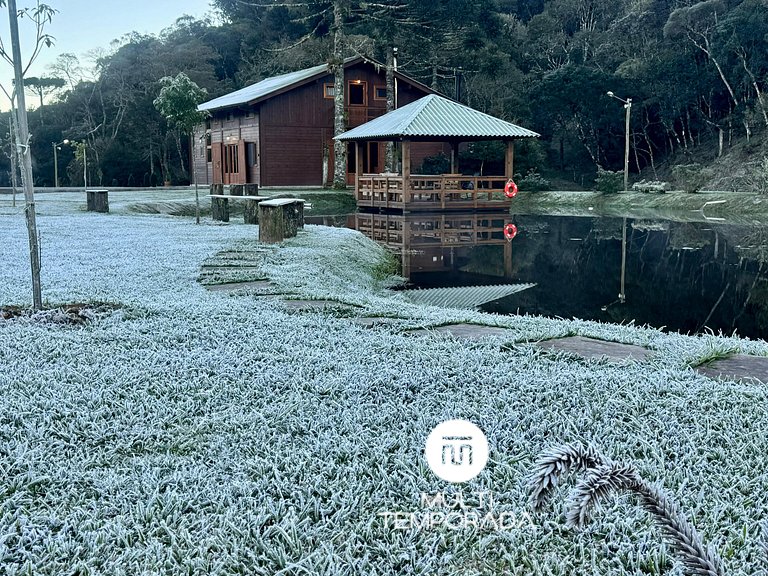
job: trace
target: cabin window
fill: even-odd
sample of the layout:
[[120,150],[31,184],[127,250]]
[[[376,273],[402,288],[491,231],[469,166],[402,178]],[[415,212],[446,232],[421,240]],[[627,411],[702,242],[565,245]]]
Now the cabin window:
[[385,101],[387,98],[387,88],[384,86],[375,86],[374,91],[374,100],[381,100]]
[[255,142],[246,142],[246,154],[247,162],[248,166],[255,166],[257,163],[257,151]]
[[348,103],[352,106],[364,106],[367,104],[366,97],[366,83],[358,80],[350,82],[348,86]]
[[334,84],[324,84],[324,86],[323,90],[324,98],[329,99],[333,99],[335,96],[335,88]]
[[205,135],[206,147],[206,161],[210,163],[212,160],[212,138],[210,128],[210,119],[206,123],[207,130]]

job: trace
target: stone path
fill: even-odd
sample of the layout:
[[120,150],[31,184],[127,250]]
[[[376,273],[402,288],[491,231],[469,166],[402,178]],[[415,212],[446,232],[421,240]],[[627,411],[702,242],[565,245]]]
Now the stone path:
[[415,330],[409,333],[419,335],[425,335],[430,333],[439,332],[449,334],[455,337],[473,340],[478,340],[487,337],[506,337],[511,338],[516,334],[514,331],[504,328],[486,326],[469,324],[461,323],[463,324],[451,324],[428,329]]
[[210,291],[233,291],[243,289],[252,289],[275,288],[274,284],[266,280],[260,280],[258,281],[254,281],[238,282],[217,284],[205,285],[205,288]]
[[330,308],[349,307],[340,302],[328,300],[282,300],[281,303],[284,307],[295,310],[320,310]]
[[642,360],[648,357],[653,352],[640,346],[605,341],[579,336],[573,336],[543,341],[536,344],[542,348],[559,351],[567,351],[588,358],[599,358],[606,357],[612,360],[622,360],[630,358]]
[[764,357],[743,355],[736,355],[729,358],[714,361],[710,363],[695,368],[696,371],[712,378],[725,378],[737,381],[746,380],[756,380],[768,384],[768,357]]
[[349,318],[350,322],[366,327],[394,325],[402,323],[405,319],[388,317],[359,317],[355,318]]

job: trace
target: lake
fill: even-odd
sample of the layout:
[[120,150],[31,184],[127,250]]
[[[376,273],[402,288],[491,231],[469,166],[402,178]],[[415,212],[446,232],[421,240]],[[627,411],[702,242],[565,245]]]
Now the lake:
[[[397,252],[411,287],[436,287],[534,283],[533,287],[483,305],[482,310],[502,314],[520,313],[621,323],[633,322],[685,333],[696,333],[708,330],[768,340],[768,236],[762,224],[664,219],[487,214],[386,215],[360,213],[335,221],[356,229]],[[519,231],[511,241],[504,238],[504,225],[513,222]]]

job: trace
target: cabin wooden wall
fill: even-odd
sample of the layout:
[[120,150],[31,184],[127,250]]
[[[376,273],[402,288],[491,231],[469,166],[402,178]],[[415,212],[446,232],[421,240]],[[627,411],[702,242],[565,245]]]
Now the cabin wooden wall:
[[[210,146],[206,145],[205,157],[207,161],[208,153],[207,148],[210,147],[210,154],[211,162],[206,162],[207,167],[205,171],[206,183],[228,183],[233,184],[260,183],[259,156],[259,140],[260,126],[258,108],[253,106],[245,108],[214,112],[208,121],[210,128]],[[228,145],[238,145],[238,174],[224,174],[224,147]],[[248,162],[246,148],[248,144],[256,145],[256,151],[254,162]]]
[[[222,162],[223,146],[229,143],[257,143],[257,164],[248,166],[245,174],[239,177],[263,186],[318,186],[323,184],[323,166],[326,162],[328,180],[333,178],[333,98],[325,98],[325,85],[333,83],[333,76],[329,74],[317,80],[274,96],[254,106],[215,112],[209,120],[210,130],[211,162],[203,162],[207,156],[207,151],[202,158],[194,157],[200,183],[218,183],[223,181]],[[352,128],[386,113],[386,98],[377,98],[376,88],[386,88],[384,68],[377,70],[369,64],[362,63],[345,69],[347,86],[357,82],[365,87],[365,104],[361,106],[349,105],[349,89],[345,93],[346,101],[347,128]],[[403,106],[425,95],[423,91],[403,81],[398,81],[398,105]],[[444,147],[439,144],[420,144],[414,144],[413,161],[415,166],[420,165],[424,157],[436,154]],[[380,145],[378,166],[383,170],[385,146]]]

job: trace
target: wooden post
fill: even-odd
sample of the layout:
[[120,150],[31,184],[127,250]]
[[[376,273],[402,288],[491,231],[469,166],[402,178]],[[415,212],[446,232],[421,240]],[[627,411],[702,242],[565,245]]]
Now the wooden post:
[[450,168],[450,173],[454,174],[458,173],[458,153],[459,141],[454,141],[450,143],[451,147]]
[[504,245],[504,276],[508,278],[512,278],[513,269],[512,266],[512,241],[507,241]]
[[363,145],[367,145],[367,143],[355,142],[355,184],[356,190],[359,189],[359,180],[363,173],[364,168],[363,163]]
[[243,191],[245,196],[257,196],[258,194],[259,188],[258,184],[252,183],[248,184],[245,184],[244,187]]
[[244,209],[244,224],[258,224],[259,206],[260,200],[246,199]]
[[214,221],[229,222],[229,207],[228,198],[213,197],[211,198],[212,206],[212,218]]
[[215,195],[223,195],[224,191],[222,183],[215,183],[210,185],[210,194]]
[[411,172],[411,166],[410,141],[404,140],[402,143],[402,167],[403,189],[403,199],[404,207],[410,202],[411,198],[410,182]]
[[274,199],[264,201],[259,203],[259,241],[265,243],[278,243],[287,238],[295,237],[298,230],[304,227],[303,214],[303,208],[304,200],[298,199]]
[[511,180],[514,176],[514,140],[508,140],[507,143],[505,157],[505,177]]
[[244,185],[240,184],[232,184],[229,191],[230,195],[235,196],[242,196],[243,194]]
[[109,213],[108,190],[88,190],[86,199],[87,205],[87,211],[103,213]]

